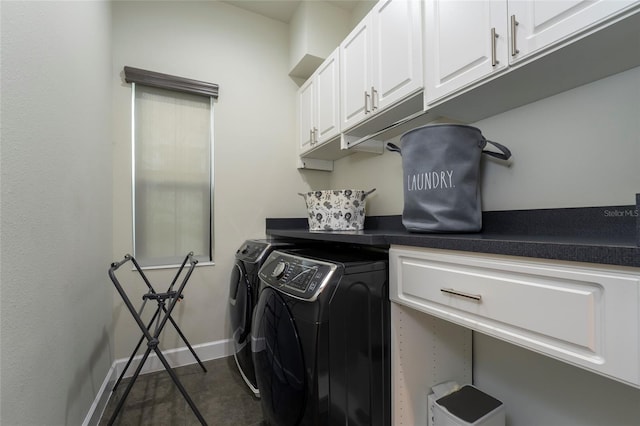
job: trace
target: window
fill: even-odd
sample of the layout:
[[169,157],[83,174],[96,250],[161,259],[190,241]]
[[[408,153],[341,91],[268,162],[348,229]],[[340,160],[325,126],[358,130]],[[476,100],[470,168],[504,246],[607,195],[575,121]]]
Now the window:
[[187,91],[181,91],[132,82],[132,148],[133,234],[134,256],[141,266],[163,266],[180,264],[187,253],[194,252],[195,258],[202,262],[213,261],[213,109],[214,97]]

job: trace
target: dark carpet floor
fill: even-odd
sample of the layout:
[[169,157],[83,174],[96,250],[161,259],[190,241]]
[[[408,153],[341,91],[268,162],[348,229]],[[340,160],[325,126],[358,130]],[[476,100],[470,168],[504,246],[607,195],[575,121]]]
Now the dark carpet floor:
[[[204,418],[208,425],[258,426],[262,424],[262,416],[259,399],[255,398],[243,381],[232,357],[228,357],[204,362],[206,373],[196,364],[174,369],[186,390]],[[139,376],[135,383],[114,423],[121,426],[146,425],[199,425],[200,423],[167,372],[165,370]],[[100,421],[99,425],[107,425],[109,420],[128,384],[129,378],[122,381],[111,397]]]

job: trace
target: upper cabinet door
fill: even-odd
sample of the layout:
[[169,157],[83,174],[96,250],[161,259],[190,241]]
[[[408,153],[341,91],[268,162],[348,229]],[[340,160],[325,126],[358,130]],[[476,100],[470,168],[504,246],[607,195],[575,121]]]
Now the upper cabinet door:
[[299,154],[302,155],[339,135],[340,131],[339,97],[340,93],[338,48],[321,65],[314,73],[298,90],[298,132]]
[[425,3],[424,25],[425,33],[424,53],[425,57],[425,99],[428,104],[491,74],[505,69],[508,65],[508,44],[507,5],[506,0],[464,1],[433,0]]
[[314,138],[313,131],[316,122],[315,113],[315,88],[314,79],[310,78],[302,85],[298,91],[298,132],[299,152],[303,153],[309,150],[312,146]]
[[340,93],[339,70],[339,60],[338,49],[336,49],[323,63],[317,70],[316,85],[316,116],[317,120],[315,128],[318,143],[322,143],[332,138],[340,133],[340,110],[339,99]]
[[508,3],[508,11],[510,28],[513,43],[510,49],[511,62],[513,63],[527,57],[533,53],[573,35],[578,32],[598,23],[637,2],[632,0],[560,0],[554,1],[544,0],[510,1]]
[[373,111],[384,108],[390,105],[423,87],[422,50],[421,1],[413,0],[381,0],[374,7],[371,13],[373,30],[372,70],[371,97]]
[[371,101],[369,92],[371,79],[371,63],[370,59],[371,51],[371,21],[368,14],[341,44],[340,49],[341,112],[342,116],[342,129],[347,129],[363,119],[371,111]]
[[423,88],[421,10],[422,1],[416,0],[380,0],[373,9],[347,37],[341,45],[340,63],[341,73],[341,95],[342,131],[345,131],[394,103]]

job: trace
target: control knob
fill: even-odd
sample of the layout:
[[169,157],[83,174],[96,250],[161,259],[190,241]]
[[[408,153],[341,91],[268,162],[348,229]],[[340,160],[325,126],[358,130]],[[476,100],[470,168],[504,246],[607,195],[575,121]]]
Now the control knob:
[[282,278],[286,271],[288,266],[287,262],[281,261],[274,267],[270,275],[278,280]]

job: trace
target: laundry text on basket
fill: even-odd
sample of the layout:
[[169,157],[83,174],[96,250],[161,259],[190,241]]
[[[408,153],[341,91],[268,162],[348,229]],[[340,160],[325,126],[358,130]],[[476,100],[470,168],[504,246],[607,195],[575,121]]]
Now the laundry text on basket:
[[407,191],[417,191],[437,189],[445,189],[454,188],[453,177],[454,170],[444,170],[440,171],[433,171],[422,173],[407,175]]

